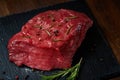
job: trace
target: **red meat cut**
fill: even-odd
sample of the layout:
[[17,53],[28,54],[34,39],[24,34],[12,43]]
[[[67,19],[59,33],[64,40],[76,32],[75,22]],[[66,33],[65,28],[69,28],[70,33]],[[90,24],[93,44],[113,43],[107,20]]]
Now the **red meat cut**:
[[61,10],[51,10],[41,13],[40,13],[31,19],[24,25],[22,27],[21,31],[16,34],[9,40],[8,45],[9,56],[9,60],[13,62],[18,66],[25,65],[29,67],[41,70],[49,70],[47,71],[54,69],[65,69],[71,67],[72,57],[74,56],[75,52],[80,45],[84,38],[87,31],[92,25],[93,22],[83,13],[80,13],[75,11],[63,9],[59,9]]

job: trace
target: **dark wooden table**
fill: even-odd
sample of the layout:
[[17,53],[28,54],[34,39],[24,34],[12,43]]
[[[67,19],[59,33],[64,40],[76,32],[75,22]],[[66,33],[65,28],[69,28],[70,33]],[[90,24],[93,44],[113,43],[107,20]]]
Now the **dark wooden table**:
[[[100,25],[112,49],[119,63],[120,63],[120,0],[86,0],[89,6],[92,11],[92,12],[97,20],[99,25]],[[70,1],[68,0],[56,0],[58,1],[50,0],[43,0],[45,1],[41,0],[0,0],[0,17],[2,16],[11,15],[9,14],[19,13],[30,10],[46,6],[55,4]],[[109,80],[120,80],[120,77],[117,78],[111,79]]]

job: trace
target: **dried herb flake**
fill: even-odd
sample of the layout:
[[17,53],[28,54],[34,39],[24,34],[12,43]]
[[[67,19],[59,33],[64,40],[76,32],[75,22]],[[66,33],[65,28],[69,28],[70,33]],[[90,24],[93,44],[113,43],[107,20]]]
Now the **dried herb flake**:
[[39,25],[35,25],[32,27],[42,29],[43,27]]
[[71,19],[76,19],[78,17],[76,16],[71,16],[67,18]]
[[52,23],[49,28],[50,30],[53,26],[54,28],[54,25],[56,24]]
[[31,38],[31,36],[26,35],[24,36],[22,37],[24,38]]
[[51,33],[47,30],[45,30],[46,33],[50,36],[51,36]]
[[68,25],[69,26],[66,32],[67,36],[69,34],[72,28],[72,26]]
[[49,14],[48,17],[51,18],[52,21],[55,22],[55,18],[54,18],[53,14]]
[[68,16],[70,17],[66,17],[64,21],[66,22],[66,23],[72,19],[76,19],[78,17],[76,16]]

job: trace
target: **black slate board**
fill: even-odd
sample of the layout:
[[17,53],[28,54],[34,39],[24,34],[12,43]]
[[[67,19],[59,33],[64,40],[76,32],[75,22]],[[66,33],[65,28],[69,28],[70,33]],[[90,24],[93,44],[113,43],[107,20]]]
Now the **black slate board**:
[[[0,80],[15,80],[15,76],[19,76],[19,80],[25,80],[26,76],[27,76],[27,80],[41,80],[40,75],[41,74],[43,74],[43,72],[38,70],[32,71],[33,70],[25,66],[21,67],[17,67],[14,63],[9,62],[8,58],[7,43],[10,38],[11,37],[20,30],[22,25],[26,23],[27,21],[28,20],[40,12],[41,12],[52,9],[62,9],[60,8],[71,9],[77,11],[86,13],[94,22],[93,26],[87,33],[86,37],[81,46],[77,51],[74,57],[73,61],[73,65],[77,63],[82,55],[83,59],[84,57],[81,69],[79,74],[77,80],[101,80],[111,78],[119,75],[120,73],[120,66],[114,56],[111,49],[99,27],[99,26],[97,23],[90,10],[84,1],[85,0],[80,0],[82,1],[73,1],[61,4],[58,4],[56,5],[43,8],[34,10],[31,11],[18,14],[10,15],[12,16],[1,17],[0,20]],[[44,72],[44,74],[50,74],[57,70],[55,70],[48,72]],[[66,80],[64,79],[59,79],[62,80]]]

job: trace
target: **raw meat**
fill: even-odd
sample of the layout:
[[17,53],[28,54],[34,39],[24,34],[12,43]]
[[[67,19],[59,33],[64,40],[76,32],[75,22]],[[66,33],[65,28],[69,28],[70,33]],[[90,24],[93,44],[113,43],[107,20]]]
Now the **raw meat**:
[[29,67],[41,70],[49,70],[47,71],[54,69],[65,69],[71,67],[72,57],[74,56],[75,52],[80,45],[84,38],[87,31],[92,25],[93,22],[83,13],[80,13],[75,11],[63,9],[59,9],[61,10],[51,10],[41,13],[40,13],[31,19],[24,25],[22,27],[21,31],[16,34],[9,40],[8,45],[9,56],[9,60],[13,62],[18,66],[25,65]]

